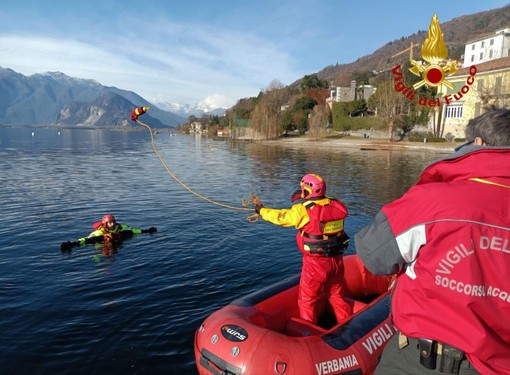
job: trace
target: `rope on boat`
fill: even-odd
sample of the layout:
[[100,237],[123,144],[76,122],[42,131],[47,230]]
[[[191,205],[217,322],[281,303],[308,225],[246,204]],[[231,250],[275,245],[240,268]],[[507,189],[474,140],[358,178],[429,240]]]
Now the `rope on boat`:
[[[215,205],[234,210],[241,211],[253,211],[253,208],[245,207],[255,204],[260,203],[259,199],[252,193],[251,194],[252,200],[246,201],[243,198],[242,203],[243,207],[237,207],[218,202],[208,198],[194,191],[176,177],[174,173],[170,169],[166,163],[164,159],[159,153],[156,147],[153,132],[150,126],[140,121],[137,115],[134,119],[137,123],[147,128],[150,134],[152,147],[157,156],[164,167],[172,178],[187,190],[191,193],[200,198],[206,201]],[[250,222],[254,222],[258,220],[259,215],[256,212],[255,214],[248,216],[247,219]]]

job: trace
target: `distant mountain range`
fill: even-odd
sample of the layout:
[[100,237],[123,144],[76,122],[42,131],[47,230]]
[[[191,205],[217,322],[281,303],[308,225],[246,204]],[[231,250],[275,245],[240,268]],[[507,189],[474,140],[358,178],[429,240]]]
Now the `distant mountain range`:
[[223,116],[228,108],[217,108],[209,106],[199,103],[194,105],[173,103],[156,103],[160,108],[171,112],[184,117],[194,116],[199,118],[205,115],[210,115]]
[[59,72],[50,72],[25,76],[10,69],[0,68],[0,125],[38,126],[59,126],[63,127],[74,126],[125,128],[138,125],[130,119],[131,111],[138,106],[150,106],[151,110],[143,115],[143,121],[155,128],[174,127],[186,122],[186,118],[168,111],[161,110],[134,92],[119,89],[115,87],[106,87],[93,80],[73,78]]

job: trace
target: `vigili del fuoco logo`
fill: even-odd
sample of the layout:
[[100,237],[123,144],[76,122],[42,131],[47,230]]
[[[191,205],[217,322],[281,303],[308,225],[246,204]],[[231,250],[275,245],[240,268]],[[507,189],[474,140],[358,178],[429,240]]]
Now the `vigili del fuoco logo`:
[[[421,56],[424,61],[410,60],[411,65],[410,72],[422,79],[411,87],[406,87],[403,81],[403,75],[400,70],[402,65],[397,65],[391,70],[394,77],[396,91],[401,93],[410,101],[416,100],[417,95],[415,90],[424,85],[433,88],[443,85],[452,90],[456,88],[447,78],[457,72],[457,61],[453,60],[447,60],[448,52],[439,23],[436,13],[434,14],[429,28],[427,37],[422,45],[421,52]],[[474,78],[477,70],[474,65],[469,68],[469,75],[464,86],[455,94],[448,94],[443,97],[432,99],[425,97],[418,97],[418,104],[423,106],[436,107],[440,107],[443,103],[447,106],[450,102],[459,100],[469,91],[471,86],[474,82]]]

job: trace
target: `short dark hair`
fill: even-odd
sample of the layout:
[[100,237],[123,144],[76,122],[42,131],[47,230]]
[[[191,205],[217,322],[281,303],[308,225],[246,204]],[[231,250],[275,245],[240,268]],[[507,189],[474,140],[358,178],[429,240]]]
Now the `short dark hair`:
[[479,116],[469,121],[465,129],[466,141],[474,141],[475,138],[480,137],[488,146],[501,147],[510,146],[510,109],[497,109],[486,112]]

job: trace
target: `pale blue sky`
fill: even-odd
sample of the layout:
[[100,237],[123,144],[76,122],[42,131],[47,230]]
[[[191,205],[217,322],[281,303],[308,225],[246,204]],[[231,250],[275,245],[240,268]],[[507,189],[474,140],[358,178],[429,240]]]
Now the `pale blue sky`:
[[93,79],[103,85],[133,91],[154,103],[165,102],[185,104],[203,103],[216,106],[231,107],[241,98],[255,96],[275,78],[287,85],[307,74],[315,73],[330,65],[349,63],[376,50],[389,42],[428,28],[433,14],[437,13],[440,24],[461,16],[498,8],[508,4],[509,0],[428,0],[424,1],[336,0],[256,0],[252,1],[200,0],[100,0],[71,1],[67,0],[5,0],[0,7],[0,66],[27,75],[57,70],[73,77]]

